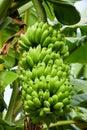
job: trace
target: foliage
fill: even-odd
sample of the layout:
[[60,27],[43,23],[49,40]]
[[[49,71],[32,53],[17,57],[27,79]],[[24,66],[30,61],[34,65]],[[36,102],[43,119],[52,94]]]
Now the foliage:
[[[30,120],[24,115],[26,115],[23,109],[23,103],[21,99],[21,86],[19,82],[20,78],[19,80],[20,71],[19,69],[20,65],[19,61],[20,61],[22,56],[22,52],[19,51],[18,46],[18,40],[20,39],[20,35],[25,33],[28,27],[34,24],[38,21],[48,22],[51,26],[56,29],[60,29],[61,31],[65,36],[66,44],[67,44],[70,55],[68,57],[64,58],[64,63],[69,64],[71,68],[71,75],[70,80],[72,87],[73,85],[71,108],[71,112],[70,112],[62,117],[57,119],[56,121],[49,125],[49,128],[47,128],[46,124],[43,124],[43,128],[42,129],[50,130],[55,128],[55,130],[74,130],[87,129],[87,74],[87,25],[85,20],[85,24],[83,19],[82,18],[80,22],[80,14],[76,8],[74,7],[74,3],[80,0],[27,0],[23,1],[19,0],[1,0],[0,5],[0,129],[2,130],[6,129],[7,130],[21,130],[25,129],[25,130],[30,126],[29,122]],[[10,100],[8,106],[5,102],[4,95],[5,88],[9,85],[12,92]],[[37,124],[36,128],[39,125]],[[6,112],[3,111],[6,110]],[[37,128],[40,129],[42,128]]]

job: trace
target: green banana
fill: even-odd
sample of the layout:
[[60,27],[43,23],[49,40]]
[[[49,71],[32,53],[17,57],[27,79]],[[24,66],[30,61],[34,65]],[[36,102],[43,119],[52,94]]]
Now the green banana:
[[50,94],[49,90],[46,90],[43,94],[43,98],[44,100],[48,100],[49,96],[50,98]]
[[32,100],[32,96],[28,95],[26,95],[26,101],[31,100]]
[[43,62],[45,62],[46,66],[48,62],[50,59],[51,59],[50,54],[48,54],[44,57]]
[[21,66],[25,68],[26,69],[28,67],[26,58],[23,57],[22,59]]
[[51,36],[53,34],[53,30],[54,30],[52,26],[49,26],[48,29]]
[[[67,55],[68,49],[68,48],[64,41],[64,36],[58,31],[46,23],[40,22],[41,23],[37,23],[28,29],[26,34],[22,36],[21,41],[23,41],[23,45],[25,44],[29,50],[25,52],[23,52],[22,60],[20,62],[20,66],[21,66],[20,70],[21,76],[20,75],[22,90],[23,88],[22,96],[22,100],[23,98],[25,112],[27,113],[32,120],[32,122],[34,121],[39,122],[43,121],[44,118],[49,119],[49,118],[51,114],[54,119],[57,119],[57,117],[61,116],[70,109],[69,105],[70,105],[72,93],[72,87],[69,80],[70,78],[70,67],[64,63],[63,58]],[[28,40],[30,41],[31,45],[28,45]],[[61,36],[61,40],[60,38],[59,36]]]
[[38,45],[40,42],[42,33],[42,29],[41,28],[37,28],[35,36],[35,41]]
[[43,109],[41,109],[39,115],[41,117],[45,116],[44,115],[44,113]]
[[49,25],[46,23],[44,23],[42,27],[42,32],[44,32],[47,28],[48,30]]
[[39,58],[40,54],[41,48],[40,46],[37,46],[37,48],[30,48],[29,53],[29,54],[31,57],[34,63],[34,64],[38,63]]
[[67,98],[64,98],[66,99],[62,99],[64,100],[62,101],[64,105],[66,105],[70,104],[71,100]]
[[53,32],[52,37],[56,37],[58,32],[56,32],[58,31],[54,29]]
[[32,91],[31,95],[33,98],[37,97],[38,99],[38,93],[36,91]]
[[30,68],[33,68],[34,64],[33,60],[32,60],[31,56],[27,55],[26,57],[26,61]]
[[48,100],[51,106],[53,105],[53,98],[51,97],[49,97]]
[[68,52],[68,46],[64,46],[62,50],[61,49],[61,54],[66,54],[64,53]]
[[32,79],[34,80],[37,76],[37,70],[38,69],[34,68],[32,70]]
[[44,41],[42,45],[43,47],[47,47],[50,43],[51,41],[51,37],[49,35]]
[[33,90],[31,86],[30,85],[27,89],[27,93],[30,94],[31,94],[31,93]]
[[46,56],[47,52],[45,51],[48,49],[44,48],[43,48],[40,54],[39,61],[42,61],[45,56]]
[[52,68],[51,72],[51,76],[54,77],[56,75],[57,71],[55,68]]
[[48,107],[44,108],[46,107],[43,108],[44,113],[49,113],[50,112],[50,108],[46,108]]
[[51,72],[52,67],[49,65],[50,66],[47,65],[44,71],[44,75],[46,76],[50,74]]
[[44,21],[43,23],[42,21],[38,23],[38,28],[42,28],[43,24],[44,26]]
[[50,108],[50,104],[49,101],[44,101],[43,103],[44,107],[49,108]]
[[27,37],[26,38],[25,34],[21,34],[20,39],[28,46],[32,45],[31,44]]
[[58,101],[58,96],[54,94],[52,97],[53,103],[54,104],[56,104]]
[[39,89],[43,89],[43,85],[44,87],[43,82],[44,81],[39,81],[38,85]]
[[41,107],[41,103],[39,99],[36,97],[33,99],[34,104],[36,108],[40,108]]
[[43,93],[44,93],[42,89],[40,89],[38,94],[40,99],[41,98],[43,97]]
[[35,105],[33,101],[29,100],[28,99],[27,103],[30,109],[31,107],[31,109],[35,108]]
[[61,102],[56,103],[53,107],[54,109],[59,110],[63,108],[63,103]]
[[29,50],[29,47],[23,43],[24,42],[20,40],[18,41],[19,47],[19,49],[22,50]]
[[26,34],[29,40],[32,44],[33,45],[35,41],[34,38],[35,38],[36,28],[37,30],[36,26],[33,25],[32,27],[28,27],[30,28],[28,29]]
[[42,32],[40,43],[41,43],[41,46],[45,40],[49,35],[49,31],[48,30],[44,30],[43,34]]

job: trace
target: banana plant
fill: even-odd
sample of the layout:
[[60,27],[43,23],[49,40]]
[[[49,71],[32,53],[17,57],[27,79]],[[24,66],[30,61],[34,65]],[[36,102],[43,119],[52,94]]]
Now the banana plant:
[[[19,0],[1,0],[0,7],[0,63],[0,130],[32,130],[53,130],[51,129],[60,130],[74,130],[87,129],[87,115],[86,117],[87,109],[87,80],[87,43],[87,24],[79,24],[80,19],[80,15],[79,11],[75,8],[74,3],[80,0],[27,0],[23,1]],[[12,91],[10,99],[8,105],[4,97],[5,92],[8,85]],[[57,75],[59,76],[59,80],[57,80]],[[57,34],[57,30],[59,30]]]

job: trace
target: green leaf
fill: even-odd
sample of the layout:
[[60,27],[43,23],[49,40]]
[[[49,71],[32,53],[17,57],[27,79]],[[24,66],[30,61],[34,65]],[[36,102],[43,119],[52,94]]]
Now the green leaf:
[[0,26],[1,28],[2,24],[6,18],[8,14],[8,10],[11,4],[12,0],[1,0],[0,3]]
[[18,55],[17,51],[14,50],[14,48],[10,48],[8,54],[3,56],[4,64],[5,67],[8,68],[12,68],[15,64],[17,57],[18,59],[17,53]]
[[71,84],[75,87],[73,87],[73,91],[76,93],[79,93],[81,90],[83,93],[87,93],[87,81],[82,80],[78,79],[72,79],[70,80]]
[[4,109],[8,107],[7,106],[1,93],[0,94],[0,112],[3,112]]
[[48,0],[53,3],[54,11],[56,17],[59,22],[65,25],[72,25],[78,23],[80,20],[80,14],[77,10],[72,4],[74,2],[67,0],[68,1],[64,0],[59,0],[61,1],[57,0]]
[[54,20],[55,16],[53,8],[53,4],[47,1],[43,1],[43,5],[45,9],[47,17],[48,18],[52,21]]
[[54,12],[56,17],[59,22],[65,25],[72,25],[78,23],[80,20],[80,15],[76,8],[72,5],[68,4],[56,4],[58,3],[54,4]]
[[[83,72],[84,66],[83,64],[75,63],[77,64],[72,64],[71,67],[71,73],[72,77],[77,78],[81,78],[83,76]],[[71,78],[71,80],[72,80],[72,79]],[[73,80],[74,80],[74,79],[73,78]]]
[[72,97],[72,101],[71,105],[74,106],[78,106],[83,102],[87,101],[87,93],[83,94],[79,94],[75,95]]
[[4,88],[18,78],[18,75],[15,73],[11,71],[0,71],[0,83],[1,85],[0,92],[4,90]]
[[87,122],[87,109],[79,107],[78,109],[77,116],[74,117],[74,120]]
[[47,0],[54,3],[67,4],[72,4],[72,0],[71,1],[69,0]]
[[87,63],[87,43],[85,42],[83,46],[78,46],[74,48],[72,52],[65,60],[65,62],[70,64],[71,63],[83,63],[81,64],[86,63]]
[[1,124],[0,126],[0,130],[4,130],[4,128]]
[[78,37],[66,37],[66,43],[68,46],[69,53],[71,51],[72,53],[72,50],[76,47],[81,46],[79,45],[84,45],[84,43],[87,38],[87,36],[82,36]]
[[3,126],[5,125],[14,127],[15,125],[15,124],[9,121],[4,120],[0,119],[0,125],[4,125]]
[[4,61],[1,57],[0,60],[0,64],[4,63]]
[[30,26],[31,26],[37,22],[38,20],[36,10],[33,8],[29,9],[28,8],[27,12],[29,16],[28,15],[27,19],[26,23],[27,21],[27,27]]

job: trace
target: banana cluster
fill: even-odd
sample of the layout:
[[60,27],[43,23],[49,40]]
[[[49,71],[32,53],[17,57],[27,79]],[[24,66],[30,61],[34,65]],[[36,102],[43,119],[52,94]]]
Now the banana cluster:
[[34,47],[36,47],[39,43],[41,46],[42,47],[46,47],[50,48],[51,47],[53,51],[60,53],[60,54],[62,57],[63,58],[69,55],[68,50],[68,48],[66,44],[65,43],[64,35],[59,31],[55,30],[57,29],[52,29],[54,28],[50,25],[46,23],[40,22],[41,23],[37,23],[27,29],[27,32],[25,34],[21,34],[20,39],[18,42],[19,44],[19,48],[20,50],[24,50],[28,51],[31,46]]
[[64,64],[63,60],[59,52],[57,54],[55,50],[53,52],[53,48],[49,47],[42,47],[41,44],[39,44],[35,47],[30,47],[30,49],[29,50],[24,52],[22,58],[20,62],[20,69],[21,73],[20,78],[22,89],[22,99],[24,103],[24,109],[28,114],[31,118],[34,123],[43,121],[47,119],[48,119],[49,116],[56,118],[70,111],[70,105],[72,93],[72,86],[71,86],[69,81],[70,75],[70,67],[66,64]]

